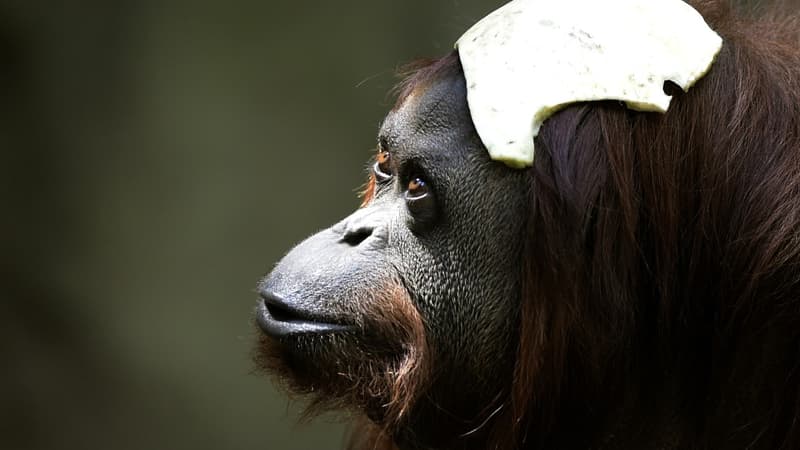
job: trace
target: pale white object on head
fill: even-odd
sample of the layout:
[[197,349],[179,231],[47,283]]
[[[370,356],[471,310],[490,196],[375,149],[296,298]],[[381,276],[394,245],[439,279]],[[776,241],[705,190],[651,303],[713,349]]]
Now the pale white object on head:
[[666,112],[671,99],[663,90],[663,83],[668,80],[687,90],[708,71],[722,45],[722,39],[706,23],[699,13],[681,0],[514,0],[485,17],[466,32],[456,43],[466,80],[468,104],[476,130],[492,158],[514,167],[531,166],[534,156],[534,138],[545,120],[565,105],[580,101],[619,100],[634,110]]

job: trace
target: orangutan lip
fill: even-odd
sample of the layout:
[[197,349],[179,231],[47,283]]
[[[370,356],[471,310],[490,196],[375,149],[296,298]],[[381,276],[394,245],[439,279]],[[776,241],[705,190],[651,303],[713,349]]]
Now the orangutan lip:
[[350,326],[331,322],[315,317],[310,313],[294,307],[281,297],[271,292],[261,291],[263,301],[258,304],[256,314],[258,324],[262,331],[269,336],[277,338],[306,333],[319,334],[351,330]]

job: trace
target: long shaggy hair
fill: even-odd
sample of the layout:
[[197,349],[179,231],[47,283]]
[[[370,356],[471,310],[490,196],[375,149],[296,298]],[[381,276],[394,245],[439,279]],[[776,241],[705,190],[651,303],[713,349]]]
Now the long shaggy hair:
[[[664,90],[675,98],[666,114],[633,112],[616,101],[575,104],[546,121],[536,142],[536,159],[529,171],[530,213],[524,220],[529,234],[522,264],[523,300],[514,375],[502,411],[487,424],[490,448],[548,448],[556,441],[578,447],[595,441],[618,422],[642,423],[676,430],[662,441],[664,448],[725,442],[730,448],[800,449],[800,371],[800,116],[800,53],[797,21],[777,9],[742,18],[720,1],[694,1],[694,5],[725,41],[712,70],[687,93],[667,82]],[[431,360],[422,323],[410,300],[400,294],[386,297],[385,324],[400,324],[392,332],[407,356],[387,367],[357,367],[358,375],[343,374],[320,385],[312,406],[371,408],[365,393],[391,399],[388,421],[354,444],[363,448],[392,448],[388,436],[423,393]],[[399,102],[436,79],[461,70],[456,53],[417,68],[399,87]],[[625,429],[642,434],[642,443],[649,442],[645,426]],[[348,382],[373,376],[371,384],[354,386]],[[588,435],[572,436],[575,429],[588,430]],[[653,411],[647,418],[636,415],[643,410]]]
[[[650,389],[674,389],[680,418],[646,418],[655,422],[677,420],[675,441],[703,447],[703,440],[725,436],[731,447],[799,448],[798,393],[800,264],[800,58],[797,21],[779,13],[748,20],[737,18],[727,6],[711,1],[694,3],[714,29],[724,37],[724,45],[710,73],[686,94],[670,83],[664,89],[675,97],[667,114],[632,112],[615,101],[576,105],[552,118],[542,129],[530,178],[531,215],[527,218],[529,232],[518,355],[509,411],[496,422],[499,448],[546,446],[557,435],[561,442],[582,421],[580,429],[604,429],[603,416],[617,415],[655,398]],[[626,403],[611,410],[597,405],[614,405],[613,398],[625,398]],[[589,408],[585,399],[608,399]],[[750,403],[763,411],[738,411]],[[663,385],[644,381],[673,378]],[[727,409],[735,412],[725,417],[714,412]]]

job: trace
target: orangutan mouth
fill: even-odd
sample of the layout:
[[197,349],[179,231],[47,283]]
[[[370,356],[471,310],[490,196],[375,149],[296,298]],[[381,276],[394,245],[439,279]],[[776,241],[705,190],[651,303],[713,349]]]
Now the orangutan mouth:
[[263,302],[259,302],[256,311],[256,317],[258,325],[265,334],[274,338],[280,338],[294,335],[311,333],[316,334],[347,331],[352,329],[352,326],[336,323],[335,319],[321,317],[309,311],[304,310],[292,302],[270,291],[260,291]]

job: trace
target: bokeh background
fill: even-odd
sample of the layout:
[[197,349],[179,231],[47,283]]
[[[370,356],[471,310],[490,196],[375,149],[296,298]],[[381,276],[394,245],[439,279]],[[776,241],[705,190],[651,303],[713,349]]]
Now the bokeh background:
[[340,449],[344,427],[332,415],[305,425],[295,425],[299,409],[266,379],[252,374],[254,284],[295,242],[347,215],[358,203],[356,192],[365,178],[365,161],[371,156],[378,124],[394,100],[388,96],[397,66],[419,57],[444,55],[467,26],[504,2],[497,0],[220,1],[77,0],[71,1],[0,0],[0,449]]

